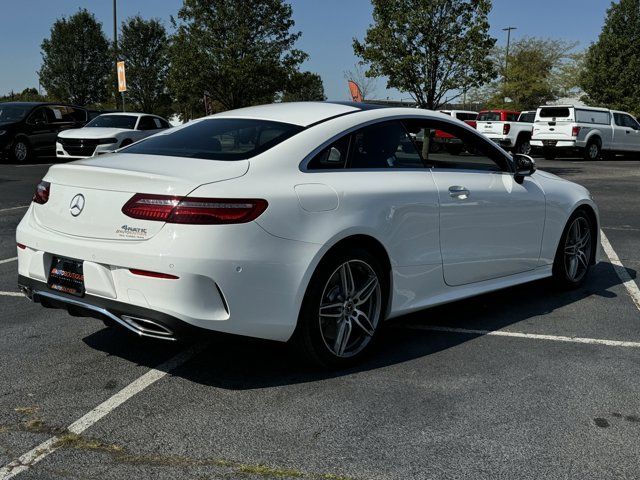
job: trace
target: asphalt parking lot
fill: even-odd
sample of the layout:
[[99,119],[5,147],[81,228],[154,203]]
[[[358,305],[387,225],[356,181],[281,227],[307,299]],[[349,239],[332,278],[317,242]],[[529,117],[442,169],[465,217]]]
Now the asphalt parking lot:
[[373,479],[521,479],[633,479],[640,477],[640,303],[636,273],[640,268],[640,160],[586,162],[566,159],[553,161],[538,160],[539,167],[587,186],[600,206],[603,231],[610,245],[583,288],[573,292],[557,292],[546,282],[537,282],[407,316],[389,325],[373,357],[353,370],[330,374],[309,369],[281,344],[218,336],[190,346],[142,341],[116,329],[108,329],[98,320],[75,318],[60,311],[42,309],[17,294],[14,231],[47,165],[0,166],[0,479],[102,478],[174,479],[255,478]]

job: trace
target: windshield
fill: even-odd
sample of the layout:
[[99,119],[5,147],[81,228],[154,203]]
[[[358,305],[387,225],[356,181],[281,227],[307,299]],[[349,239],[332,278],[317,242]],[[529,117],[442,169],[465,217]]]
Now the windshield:
[[134,129],[138,118],[139,117],[127,115],[99,115],[84,126],[88,127],[119,128],[124,129]]
[[501,120],[501,116],[500,112],[482,112],[478,115],[477,120],[480,121],[499,121]]
[[271,121],[243,119],[206,119],[192,124],[169,133],[154,136],[121,150],[128,153],[174,156],[230,161],[248,159],[265,151],[301,131],[304,128],[294,125]]
[[8,105],[4,105],[0,103],[0,122],[16,122],[24,119],[27,114],[31,109],[31,107],[26,106]]

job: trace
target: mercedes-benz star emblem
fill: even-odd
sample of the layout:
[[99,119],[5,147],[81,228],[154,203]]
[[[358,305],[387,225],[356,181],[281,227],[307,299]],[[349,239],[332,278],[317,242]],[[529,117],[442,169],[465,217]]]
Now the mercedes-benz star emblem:
[[77,194],[71,200],[69,209],[72,216],[76,217],[81,214],[84,208],[85,204],[85,197],[81,194]]

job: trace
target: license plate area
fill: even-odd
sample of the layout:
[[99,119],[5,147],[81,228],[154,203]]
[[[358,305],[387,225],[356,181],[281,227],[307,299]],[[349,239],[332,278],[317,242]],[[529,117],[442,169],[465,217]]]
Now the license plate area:
[[85,296],[85,289],[83,269],[83,261],[54,256],[49,274],[48,285],[50,289],[76,296],[81,297]]
[[556,146],[557,142],[557,140],[543,140],[543,145],[546,146]]

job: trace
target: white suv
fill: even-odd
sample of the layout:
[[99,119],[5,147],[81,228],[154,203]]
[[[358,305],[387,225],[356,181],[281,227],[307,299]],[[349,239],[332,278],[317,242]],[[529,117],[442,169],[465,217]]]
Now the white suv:
[[640,152],[640,124],[629,113],[593,107],[580,107],[568,105],[560,106],[544,106],[537,109],[534,125],[531,146],[535,148],[541,148],[545,158],[550,160],[555,159],[560,151],[568,152],[577,151],[587,160],[597,160],[603,153],[607,158],[617,153]]

